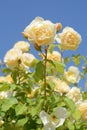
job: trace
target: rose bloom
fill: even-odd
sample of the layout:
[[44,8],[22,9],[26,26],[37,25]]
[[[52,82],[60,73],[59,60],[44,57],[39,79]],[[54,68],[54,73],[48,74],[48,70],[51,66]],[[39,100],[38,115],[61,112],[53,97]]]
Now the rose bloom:
[[0,82],[2,82],[13,83],[13,79],[12,79],[11,75],[6,75],[8,76],[0,76]]
[[69,67],[67,73],[65,70],[64,76],[67,81],[71,83],[78,83],[80,79],[80,72],[78,68],[74,66],[71,66]]
[[7,82],[7,81],[6,77],[2,76],[0,76],[0,83],[3,82]]
[[27,53],[23,53],[22,58],[22,63],[25,67],[26,66],[30,67],[35,64],[33,63],[36,63],[36,59],[34,55]]
[[58,79],[54,76],[47,76],[47,80],[53,82],[54,84],[54,91],[61,93],[65,93],[69,92],[70,88],[69,86],[65,81]]
[[55,51],[51,52],[53,53],[48,52],[47,55],[47,59],[54,61],[62,62],[60,61],[64,59],[61,58],[61,54],[59,52]]
[[19,42],[15,43],[14,47],[12,47],[20,50],[24,53],[25,52],[29,52],[30,48],[30,44],[28,42],[22,41],[17,41]]
[[73,29],[74,28],[68,27],[66,27],[62,30],[64,31],[60,34],[59,35],[59,36],[61,43],[63,49],[66,50],[76,50],[78,46],[81,42],[82,39],[81,38],[80,34]]
[[82,99],[82,95],[79,88],[76,87],[72,87],[68,93],[65,95],[74,101],[75,103],[79,103]]
[[[57,51],[53,51],[51,54],[48,50],[47,57],[48,61],[49,60],[61,62],[63,61],[63,58],[62,58],[60,53]],[[40,54],[41,58],[44,59],[44,55]]]
[[4,61],[9,68],[11,68],[18,67],[20,60],[21,62],[22,51],[17,49],[16,49],[13,48],[9,50],[6,54],[4,58]]
[[87,121],[87,100],[83,102],[79,105],[79,109],[81,113],[82,117],[83,120],[86,121]]
[[27,35],[28,40],[32,43],[36,43],[40,46],[45,45],[49,45],[47,44],[53,43],[56,32],[56,28],[55,23],[54,25],[51,21],[47,20],[44,20],[44,19],[40,17],[36,17],[31,23],[31,24],[28,25],[25,29],[23,33],[23,34],[26,38]]
[[55,89],[54,87],[55,91],[62,93],[66,93],[69,92],[70,88],[69,86],[65,81],[58,79],[55,83]]

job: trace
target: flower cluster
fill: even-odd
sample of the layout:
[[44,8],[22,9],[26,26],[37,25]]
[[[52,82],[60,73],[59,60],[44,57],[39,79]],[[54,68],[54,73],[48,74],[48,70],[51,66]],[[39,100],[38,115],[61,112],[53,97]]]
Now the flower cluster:
[[9,50],[6,54],[4,58],[4,61],[7,67],[8,66],[10,68],[21,67],[19,66],[24,67],[26,67],[24,68],[31,66],[32,62],[36,61],[36,59],[34,55],[29,53],[28,53],[30,49],[30,44],[27,42],[22,41],[18,41],[18,42],[14,44],[13,48]]
[[[82,91],[79,85],[81,80],[85,79],[85,75],[87,74],[87,60],[84,56],[79,54],[75,56],[67,57],[63,57],[63,53],[67,50],[76,50],[79,46],[82,40],[81,35],[71,27],[65,27],[61,33],[58,31],[62,30],[62,25],[60,22],[56,23],[53,23],[49,20],[45,20],[40,17],[36,17],[24,30],[22,33],[23,37],[28,41],[19,41],[15,43],[11,49],[7,51],[4,57],[4,60],[0,65],[3,66],[3,62],[4,62],[6,68],[2,68],[3,76],[0,76],[0,130],[13,130],[11,129],[18,130],[59,130],[87,130],[87,91]],[[32,47],[33,45],[38,54],[38,59],[30,52]],[[73,65],[69,64],[71,60],[73,63]],[[84,66],[84,68],[81,69],[81,66]],[[81,61],[79,60],[83,60],[83,64]]]

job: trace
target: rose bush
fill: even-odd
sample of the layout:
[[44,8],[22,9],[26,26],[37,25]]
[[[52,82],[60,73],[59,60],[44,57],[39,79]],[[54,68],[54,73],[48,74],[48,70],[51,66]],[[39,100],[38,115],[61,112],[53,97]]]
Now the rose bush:
[[[4,61],[0,63],[3,72],[3,76],[0,76],[0,130],[58,130],[87,130],[87,92],[82,90],[80,86],[80,81],[85,79],[87,72],[87,60],[84,56],[79,54],[68,57],[63,57],[63,53],[66,53],[66,50],[76,50],[80,44],[82,39],[79,33],[70,27],[63,28],[63,32],[59,33],[62,28],[62,23],[55,23],[55,24],[48,20],[44,20],[44,19],[40,17],[36,17],[24,30],[22,33],[27,42],[23,41],[19,41],[15,43],[11,49],[7,51],[4,57]],[[35,50],[37,51],[38,56],[34,56],[31,52],[31,49],[33,45]],[[74,65],[71,65],[72,61]],[[86,82],[85,84],[81,87],[85,86]]]

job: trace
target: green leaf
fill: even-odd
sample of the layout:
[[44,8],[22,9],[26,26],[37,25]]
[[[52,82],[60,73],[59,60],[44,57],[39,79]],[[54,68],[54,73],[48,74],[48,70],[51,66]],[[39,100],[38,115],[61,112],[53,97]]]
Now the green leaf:
[[29,112],[32,116],[33,118],[36,114],[37,116],[38,111],[36,107],[32,107],[31,111],[29,108],[28,114]]
[[5,91],[9,90],[9,84],[7,83],[0,83],[0,91]]
[[75,65],[78,66],[80,63],[81,55],[79,53],[78,55],[74,56],[76,55],[72,55],[72,59]]
[[87,100],[87,91],[83,92],[82,93],[83,100]]
[[68,129],[71,130],[75,130],[75,127],[73,123],[74,122],[68,121],[67,124]]
[[58,62],[55,61],[54,63],[56,68],[59,73],[63,74],[64,72],[65,64]]
[[25,118],[18,120],[18,122],[16,124],[17,127],[21,126],[25,126],[23,125],[26,124],[28,120],[27,116],[26,118]]
[[[83,130],[83,129],[82,127],[81,129],[82,125],[81,121],[76,121],[75,125],[76,129],[77,130]],[[85,129],[84,128],[84,130],[85,130]]]
[[48,50],[51,54],[52,53],[55,47],[55,44],[50,44],[48,48]]
[[64,60],[65,65],[66,64],[70,61],[70,57],[66,57]]
[[25,113],[27,109],[27,107],[23,104],[19,104],[15,107],[15,111],[17,116]]
[[64,101],[65,101],[67,106],[71,109],[72,112],[74,112],[76,107],[75,104],[72,99],[70,99],[66,97],[64,97]]
[[15,84],[10,84],[10,89],[13,90],[17,88],[18,86]]
[[81,56],[81,57],[85,64],[87,64],[87,58],[83,56]]
[[62,48],[61,44],[58,44],[58,48],[61,52]]
[[17,99],[15,98],[11,98],[3,100],[2,107],[1,105],[1,110],[5,112],[10,109],[13,105],[18,103]]
[[72,114],[72,115],[77,122],[81,117],[81,113],[77,108]]
[[12,71],[8,68],[2,68],[2,72],[5,74],[8,74]]
[[41,61],[39,62],[38,62],[36,66],[36,70],[34,76],[34,77],[36,81],[42,80],[44,76],[44,66],[42,61]]
[[55,84],[52,82],[47,80],[47,84],[50,89],[53,90],[54,90]]
[[87,73],[87,67],[84,67],[83,72],[84,70],[84,75],[86,75]]
[[48,59],[47,58],[47,62],[48,62],[55,67],[55,65],[53,61]]

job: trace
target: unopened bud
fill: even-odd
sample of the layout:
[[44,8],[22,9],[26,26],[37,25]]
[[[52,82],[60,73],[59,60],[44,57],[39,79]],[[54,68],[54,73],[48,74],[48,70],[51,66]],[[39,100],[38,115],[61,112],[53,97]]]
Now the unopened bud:
[[2,61],[0,59],[0,65],[2,65]]
[[36,43],[35,42],[34,47],[37,51],[41,51],[41,46],[40,46]]
[[22,32],[22,34],[24,37],[24,38],[28,39],[28,34],[24,32]]
[[82,66],[82,69],[85,70],[87,68],[84,66]]
[[62,28],[62,24],[60,23],[56,23],[56,32],[60,31]]

